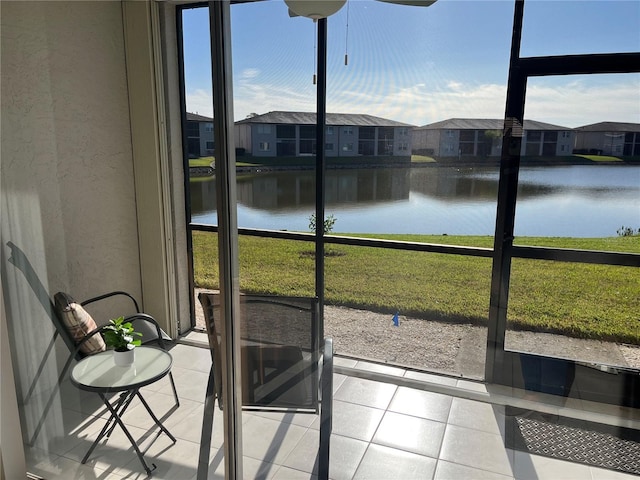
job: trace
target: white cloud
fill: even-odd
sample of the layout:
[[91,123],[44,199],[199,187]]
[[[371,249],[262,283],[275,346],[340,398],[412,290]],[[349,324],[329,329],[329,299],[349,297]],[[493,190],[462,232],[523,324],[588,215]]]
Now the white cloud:
[[[506,96],[506,86],[497,84],[470,84],[457,81],[444,81],[439,88],[420,83],[408,87],[398,88],[383,84],[362,86],[358,85],[335,92],[329,92],[327,111],[339,113],[364,113],[417,125],[422,125],[454,117],[471,118],[503,118]],[[607,82],[604,78],[574,78],[530,79],[527,94],[525,118],[571,127],[604,121],[640,122],[640,76],[623,76]],[[306,83],[279,82],[265,83],[255,82],[260,72],[248,68],[234,86],[234,111],[236,120],[245,118],[250,112],[263,113],[275,110],[304,111],[316,111],[315,89],[310,80]],[[211,95],[203,90],[195,90],[187,94],[187,110],[205,115],[212,115],[212,104]]]
[[590,84],[584,81],[572,81],[562,85],[549,85],[544,82],[530,81],[527,91],[527,100],[525,114],[527,118],[535,119],[565,126],[574,127],[604,121],[614,121],[640,123],[640,80],[629,80],[612,83]]
[[246,79],[252,79],[258,77],[261,73],[259,69],[253,68],[248,68],[242,71],[241,78]]
[[213,101],[211,93],[201,89],[198,89],[191,91],[186,92],[186,107],[188,112],[211,117],[213,116]]

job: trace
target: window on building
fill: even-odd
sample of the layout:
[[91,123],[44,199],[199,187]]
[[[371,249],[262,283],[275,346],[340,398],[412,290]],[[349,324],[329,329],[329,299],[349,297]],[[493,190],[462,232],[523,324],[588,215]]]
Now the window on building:
[[276,125],[276,137],[279,139],[295,139],[296,135],[296,129],[295,125]]
[[394,147],[394,128],[390,127],[382,127],[378,129],[378,155],[393,155]]
[[326,135],[333,135],[334,133],[334,127],[332,126],[327,126],[326,129]]
[[346,135],[353,135],[354,133],[353,127],[351,126],[345,126],[343,129],[343,133]]
[[271,125],[258,125],[257,129],[257,133],[260,134],[271,134]]
[[192,121],[187,121],[187,126],[186,128],[188,137],[198,137],[199,135],[199,126],[198,122]]
[[404,127],[402,127],[398,129],[398,135],[401,136],[407,136],[409,132],[408,133],[408,128]]
[[296,125],[276,125],[276,132],[277,141],[276,146],[276,156],[296,156]]
[[316,125],[304,125],[299,127],[300,139],[300,155],[311,155],[316,153]]
[[342,150],[346,152],[352,152],[354,148],[354,144],[352,143],[347,143],[343,145]]
[[360,127],[359,131],[358,154],[370,156],[375,155],[375,127]]
[[462,155],[476,155],[476,130],[461,130],[459,134],[459,153]]
[[213,150],[214,148],[214,142],[212,141],[207,141],[206,144],[206,149],[209,150]]
[[213,123],[206,123],[205,126],[205,131],[208,132],[213,132]]
[[373,141],[363,140],[359,140],[358,145],[358,154],[363,155],[369,156],[373,156],[375,153],[375,142]]
[[262,151],[268,151],[270,150],[270,146],[269,142],[260,142],[259,145],[259,150]]

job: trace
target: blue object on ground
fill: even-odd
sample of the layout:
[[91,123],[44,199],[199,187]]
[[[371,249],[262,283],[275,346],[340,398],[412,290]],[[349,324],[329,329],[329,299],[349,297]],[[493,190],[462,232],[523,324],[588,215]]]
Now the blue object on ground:
[[393,322],[394,326],[399,326],[399,312],[395,312],[397,313],[393,316]]

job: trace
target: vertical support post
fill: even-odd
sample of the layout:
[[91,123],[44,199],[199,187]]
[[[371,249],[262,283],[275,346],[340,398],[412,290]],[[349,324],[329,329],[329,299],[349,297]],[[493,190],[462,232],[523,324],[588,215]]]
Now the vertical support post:
[[233,108],[230,12],[230,0],[209,1],[212,77],[213,93],[218,227],[220,284],[222,328],[222,363],[224,438],[225,478],[230,479],[243,478],[242,467],[241,389],[239,291],[238,236],[237,221],[237,205]]
[[317,82],[316,135],[316,210],[315,214],[316,220],[315,245],[315,290],[319,303],[319,318],[320,342],[324,339],[324,219],[325,191],[325,147],[326,113],[326,76],[327,40],[327,18],[318,19],[318,40],[317,67],[318,75]]
[[522,140],[527,77],[519,69],[524,0],[515,0],[514,17],[509,74],[508,81],[498,193],[496,225],[495,231],[487,346],[485,370],[485,381],[494,382],[499,378],[499,370],[503,367],[511,261],[514,231],[515,213]]

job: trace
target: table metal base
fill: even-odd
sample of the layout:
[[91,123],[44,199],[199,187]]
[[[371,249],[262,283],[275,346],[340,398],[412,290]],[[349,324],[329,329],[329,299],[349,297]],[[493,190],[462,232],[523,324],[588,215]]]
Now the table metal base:
[[98,394],[111,414],[95,441],[85,455],[81,462],[84,465],[97,445],[106,435],[108,439],[117,424],[118,424],[129,440],[145,470],[149,476],[156,466],[153,462],[150,469],[145,461],[142,452],[121,418],[124,413],[131,403],[133,398],[137,396],[153,420],[160,430],[156,436],[156,438],[163,432],[175,443],[176,439],[162,424],[152,411],[147,403],[139,392],[138,388],[121,393],[114,407],[104,394],[98,392]]

